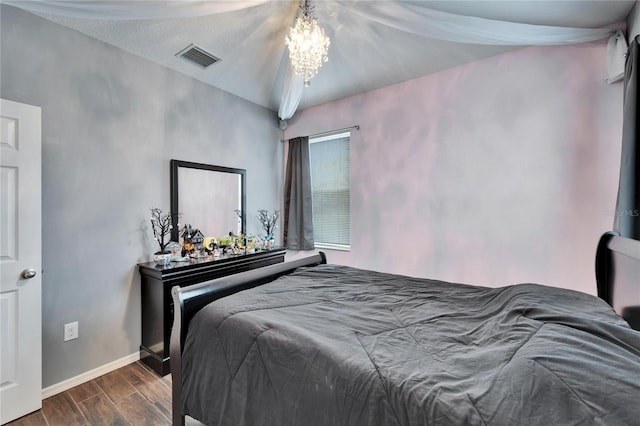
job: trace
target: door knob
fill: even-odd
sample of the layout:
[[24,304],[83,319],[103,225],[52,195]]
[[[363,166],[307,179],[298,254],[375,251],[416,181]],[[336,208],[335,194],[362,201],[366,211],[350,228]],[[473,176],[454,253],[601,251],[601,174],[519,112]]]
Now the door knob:
[[29,268],[22,271],[22,277],[26,279],[30,279],[36,276],[37,272],[33,269]]

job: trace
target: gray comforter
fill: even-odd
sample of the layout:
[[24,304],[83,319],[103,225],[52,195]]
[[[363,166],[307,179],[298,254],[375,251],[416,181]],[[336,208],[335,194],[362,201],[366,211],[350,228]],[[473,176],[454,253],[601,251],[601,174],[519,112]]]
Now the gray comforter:
[[201,310],[191,322],[183,357],[183,412],[210,425],[571,425],[577,424],[640,425],[640,332],[633,330],[602,301],[588,294],[533,284],[522,284],[500,288],[486,288],[392,275],[332,265],[303,268],[266,285],[219,299]]

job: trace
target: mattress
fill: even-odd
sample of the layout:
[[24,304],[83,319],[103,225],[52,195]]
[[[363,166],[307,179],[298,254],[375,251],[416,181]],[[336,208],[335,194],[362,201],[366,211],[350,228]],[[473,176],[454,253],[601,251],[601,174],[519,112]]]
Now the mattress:
[[640,336],[601,299],[579,292],[533,284],[491,288],[406,277],[331,264],[299,269],[268,284],[231,295],[208,304],[191,321],[183,354],[183,412],[209,425],[437,425],[485,424],[490,425],[539,424],[570,425],[576,424],[635,425],[640,417]]

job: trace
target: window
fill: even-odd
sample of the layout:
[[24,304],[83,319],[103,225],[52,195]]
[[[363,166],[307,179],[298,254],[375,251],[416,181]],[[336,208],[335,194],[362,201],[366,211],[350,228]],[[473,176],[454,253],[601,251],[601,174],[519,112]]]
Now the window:
[[319,248],[340,249],[349,250],[350,244],[350,132],[344,132],[310,139],[310,156],[311,180],[313,203],[313,219],[315,246]]

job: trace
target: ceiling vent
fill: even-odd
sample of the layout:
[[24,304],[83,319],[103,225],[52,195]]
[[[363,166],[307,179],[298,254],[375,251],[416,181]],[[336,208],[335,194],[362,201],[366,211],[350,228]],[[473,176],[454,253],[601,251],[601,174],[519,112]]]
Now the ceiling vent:
[[206,68],[211,65],[221,60],[203,49],[199,47],[194,44],[191,44],[175,55],[183,59],[199,66],[202,68]]

